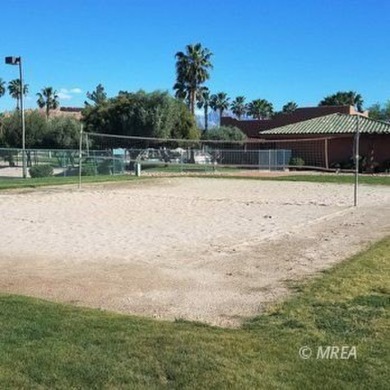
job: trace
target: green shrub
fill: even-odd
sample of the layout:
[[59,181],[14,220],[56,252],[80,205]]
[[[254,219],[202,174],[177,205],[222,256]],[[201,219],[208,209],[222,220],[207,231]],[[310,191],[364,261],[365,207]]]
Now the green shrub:
[[83,164],[81,170],[81,175],[84,176],[94,176],[98,173],[97,172],[95,164],[94,164],[88,163],[90,164]]
[[385,172],[390,173],[390,159],[386,159],[386,160],[382,162],[381,166],[381,170],[383,170]]
[[12,167],[16,166],[15,165],[15,158],[14,158],[16,154],[17,153],[9,152],[4,158],[4,160],[9,162],[9,166]]
[[336,169],[337,170],[341,169],[342,163],[336,162],[334,162],[330,164],[330,168],[332,169]]
[[202,140],[216,140],[237,141],[243,141],[247,138],[245,134],[239,128],[232,126],[222,126],[213,128],[202,134]]
[[301,167],[305,165],[305,162],[302,158],[298,157],[292,157],[289,162],[290,167],[291,166],[294,166]]
[[97,168],[97,172],[102,175],[110,175],[112,172],[112,163],[111,159],[107,159],[100,163]]
[[351,159],[341,162],[341,169],[354,169],[355,165],[354,159],[353,158],[349,158]]
[[37,178],[48,177],[53,175],[53,169],[51,165],[46,164],[44,165],[36,165],[30,168],[29,171],[31,177],[33,178]]

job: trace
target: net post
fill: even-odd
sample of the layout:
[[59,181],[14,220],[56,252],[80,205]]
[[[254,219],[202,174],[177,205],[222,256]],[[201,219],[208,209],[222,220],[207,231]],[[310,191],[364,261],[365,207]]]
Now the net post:
[[82,167],[82,148],[83,130],[83,125],[81,125],[80,131],[79,148],[79,173],[78,171],[79,177],[78,187],[79,191],[81,189],[81,185]]
[[328,169],[329,169],[329,160],[328,143],[328,138],[326,138],[324,142],[324,146],[325,162],[325,168]]
[[354,207],[357,207],[358,203],[358,194],[359,174],[359,144],[360,136],[359,121],[359,117],[360,116],[356,115],[356,130],[354,142],[355,143],[354,147],[355,153],[355,170],[354,191]]

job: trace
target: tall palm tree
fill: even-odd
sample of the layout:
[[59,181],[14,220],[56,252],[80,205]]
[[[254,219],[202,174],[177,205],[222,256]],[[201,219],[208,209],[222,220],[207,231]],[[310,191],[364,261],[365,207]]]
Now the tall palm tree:
[[182,101],[184,101],[186,105],[190,108],[190,102],[188,90],[185,83],[183,82],[176,82],[174,86],[175,91],[176,89],[175,96],[175,97]]
[[6,90],[6,85],[5,81],[3,81],[0,77],[0,97],[1,97],[5,94]]
[[221,119],[224,111],[228,109],[230,105],[229,102],[230,99],[225,92],[220,92],[216,94],[213,94],[210,98],[210,107],[215,111],[219,111],[220,123],[221,125]]
[[239,121],[244,114],[245,116],[246,110],[245,97],[243,96],[237,96],[233,102],[232,101],[231,107],[233,114],[234,114],[238,117]]
[[298,107],[298,106],[295,102],[291,101],[290,101],[283,106],[282,111],[283,113],[288,114],[289,114],[295,111]]
[[209,79],[209,69],[212,69],[212,65],[210,61],[212,54],[207,48],[203,48],[201,44],[197,43],[198,44],[191,44],[186,46],[186,52],[177,52],[175,56],[176,60],[176,81],[174,88],[176,91],[176,97],[183,100],[186,100],[192,114],[194,115],[197,95],[199,95],[199,89],[205,81]]
[[332,95],[326,97],[320,101],[319,106],[340,105],[351,105],[355,107],[359,112],[363,112],[363,105],[364,101],[361,95],[353,91],[340,91]]
[[[0,78],[0,97],[1,97],[5,94],[6,90],[6,85],[4,81]],[[0,113],[0,139],[2,138],[3,132],[2,125],[2,121],[3,113]]]
[[36,94],[38,97],[37,103],[40,109],[45,108],[46,110],[46,118],[48,119],[50,114],[50,110],[54,110],[58,108],[59,106],[59,102],[57,92],[51,87],[44,87],[41,91],[41,92]]
[[255,100],[254,100],[248,104],[248,114],[255,118],[259,120],[263,119],[267,119],[270,118],[273,112],[273,104],[264,99],[257,99]]
[[[15,80],[11,80],[8,84],[8,90],[11,97],[17,100],[17,104],[16,109],[19,110],[19,104],[21,96],[20,80],[18,79],[13,79]],[[24,84],[23,87],[23,96],[27,95],[28,91],[28,84]]]
[[204,112],[204,132],[207,132],[208,128],[208,113],[210,105],[210,92],[208,88],[207,87],[203,87],[199,90],[199,94],[197,96],[197,106],[199,109],[203,108]]

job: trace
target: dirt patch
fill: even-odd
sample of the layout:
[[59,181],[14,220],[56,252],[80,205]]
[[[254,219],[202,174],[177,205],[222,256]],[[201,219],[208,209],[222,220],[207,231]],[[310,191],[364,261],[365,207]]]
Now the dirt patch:
[[296,280],[328,267],[390,232],[390,189],[384,186],[360,188],[360,207],[352,209],[353,189],[350,185],[217,179],[176,178],[157,180],[144,185],[120,184],[84,187],[82,191],[63,189],[43,189],[17,194],[9,192],[0,195],[0,213],[2,221],[2,233],[0,239],[0,291],[19,293],[87,306],[167,319],[183,318],[225,326],[236,326],[246,317],[259,314],[267,303],[283,298],[287,293],[286,280]]

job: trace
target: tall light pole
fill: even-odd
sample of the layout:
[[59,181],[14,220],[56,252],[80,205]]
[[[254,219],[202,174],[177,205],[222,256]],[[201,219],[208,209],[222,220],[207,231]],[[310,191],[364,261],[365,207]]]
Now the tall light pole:
[[22,156],[23,174],[23,178],[27,177],[26,159],[25,140],[25,126],[24,103],[23,99],[24,91],[23,77],[22,66],[22,57],[15,57],[9,56],[5,58],[5,63],[11,65],[19,65],[19,71],[20,93],[20,104],[21,116],[22,138]]

